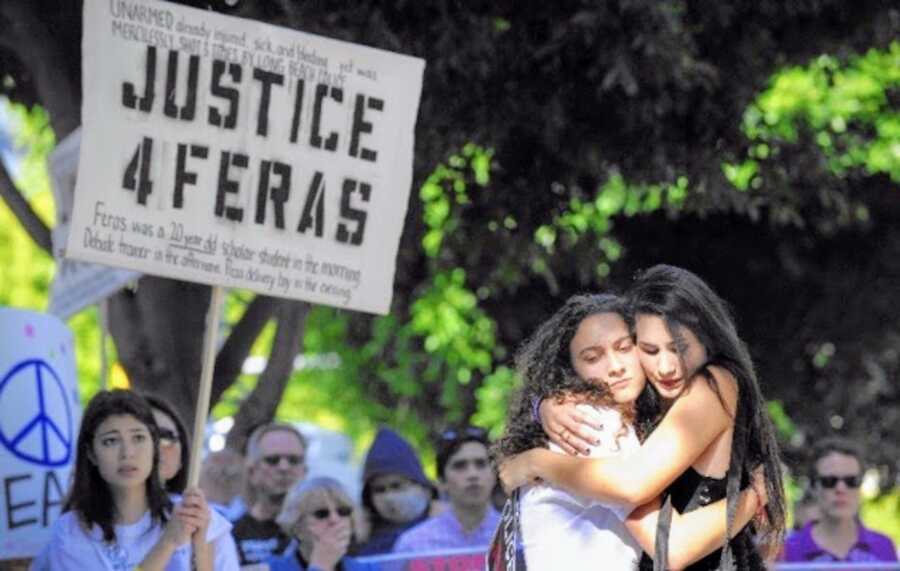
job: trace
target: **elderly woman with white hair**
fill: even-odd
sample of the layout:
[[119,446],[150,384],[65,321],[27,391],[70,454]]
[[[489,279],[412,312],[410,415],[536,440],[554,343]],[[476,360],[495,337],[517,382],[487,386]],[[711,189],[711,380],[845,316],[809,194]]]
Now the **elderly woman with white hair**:
[[361,513],[344,488],[337,480],[326,477],[316,477],[298,483],[288,494],[276,521],[283,531],[293,539],[281,556],[271,558],[266,562],[272,571],[339,571],[343,569],[343,560],[351,545],[358,540],[361,527]]

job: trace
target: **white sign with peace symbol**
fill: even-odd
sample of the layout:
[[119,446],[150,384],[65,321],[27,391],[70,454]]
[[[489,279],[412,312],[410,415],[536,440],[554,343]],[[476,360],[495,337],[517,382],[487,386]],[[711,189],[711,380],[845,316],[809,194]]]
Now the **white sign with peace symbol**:
[[8,308],[0,308],[0,336],[4,341],[0,346],[0,559],[30,557],[36,554],[49,538],[51,526],[59,514],[74,459],[80,414],[72,334],[62,321],[53,316]]

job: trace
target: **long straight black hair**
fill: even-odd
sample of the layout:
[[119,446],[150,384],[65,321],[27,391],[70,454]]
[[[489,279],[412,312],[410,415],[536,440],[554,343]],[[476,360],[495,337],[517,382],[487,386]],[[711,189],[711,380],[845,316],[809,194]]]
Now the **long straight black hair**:
[[101,423],[111,416],[130,415],[147,427],[153,440],[153,458],[152,469],[145,483],[147,501],[152,519],[159,524],[166,522],[171,502],[161,483],[158,472],[159,458],[159,432],[149,404],[133,391],[117,389],[109,391],[101,391],[94,396],[84,411],[78,438],[74,477],[63,511],[74,511],[88,531],[95,524],[101,528],[105,542],[112,542],[116,540],[114,528],[116,513],[116,506],[109,486],[90,457],[95,433]]
[[[685,327],[695,334],[707,351],[707,361],[698,372],[703,373],[707,366],[714,365],[728,370],[738,382],[738,400],[727,480],[727,537],[732,539],[732,529],[741,481],[751,479],[753,470],[760,465],[764,468],[768,497],[765,542],[772,549],[776,549],[783,540],[785,524],[785,505],[779,449],[748,349],[738,336],[736,326],[728,305],[700,278],[688,270],[668,265],[658,265],[638,274],[628,294],[630,310],[637,320],[641,314],[659,316],[663,319],[680,353],[685,348],[680,329]],[[722,565],[729,567],[730,545],[726,542],[722,555]],[[718,388],[708,372],[704,377],[718,395]]]

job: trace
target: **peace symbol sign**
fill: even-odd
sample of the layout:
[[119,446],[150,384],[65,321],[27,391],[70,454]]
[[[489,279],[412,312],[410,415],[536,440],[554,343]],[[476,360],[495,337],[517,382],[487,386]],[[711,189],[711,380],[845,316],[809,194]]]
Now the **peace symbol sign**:
[[27,359],[16,364],[0,379],[0,408],[3,412],[3,417],[0,421],[0,444],[13,455],[28,462],[46,467],[64,466],[71,457],[73,441],[73,421],[67,393],[63,384],[52,367],[43,359]]

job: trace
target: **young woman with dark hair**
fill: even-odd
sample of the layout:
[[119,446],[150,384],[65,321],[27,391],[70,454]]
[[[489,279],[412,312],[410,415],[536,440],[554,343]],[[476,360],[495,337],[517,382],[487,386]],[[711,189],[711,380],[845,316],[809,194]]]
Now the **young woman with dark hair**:
[[142,570],[237,569],[237,560],[231,535],[216,525],[216,532],[210,531],[210,512],[200,491],[195,488],[186,490],[182,500],[174,506],[159,477],[159,432],[150,405],[141,397],[129,390],[100,391],[91,401],[84,412],[78,439],[73,483],[61,516],[55,523],[49,551],[49,568],[55,570],[107,569],[115,571],[135,569],[138,565]]
[[[593,459],[559,455],[542,449],[530,450],[502,464],[500,477],[509,490],[539,478],[575,493],[601,500],[643,504],[664,493],[664,507],[660,513],[654,564],[659,568],[668,568],[672,553],[666,545],[672,506],[682,514],[721,499],[727,499],[727,536],[731,539],[722,550],[705,557],[688,569],[764,569],[764,563],[757,545],[768,547],[770,556],[775,554],[784,534],[784,502],[778,450],[747,349],[741,341],[725,302],[695,274],[680,268],[662,265],[647,270],[636,279],[629,294],[630,313],[634,315],[637,348],[642,367],[662,399],[663,416],[638,451],[623,457]],[[763,473],[768,501],[760,527],[734,525],[741,487],[748,483],[755,469]],[[571,405],[546,398],[541,405],[548,437],[570,449],[578,428],[572,419],[583,416]]]
[[[533,418],[532,405],[540,400],[567,397],[581,413],[595,417],[602,426],[598,433],[601,443],[589,450],[592,457],[605,457],[631,453],[639,447],[648,427],[634,422],[640,416],[651,419],[652,414],[641,409],[653,404],[655,392],[646,383],[628,323],[623,300],[614,295],[578,295],[572,297],[525,342],[516,354],[516,367],[524,385],[514,400],[505,434],[494,447],[495,456],[501,459],[547,443],[547,437]],[[659,501],[638,508],[625,502],[595,502],[551,486],[537,484],[527,486],[522,493],[520,510],[525,560],[529,569],[592,569],[602,560],[605,569],[627,571],[637,568],[641,548],[653,554]],[[714,505],[694,512],[673,522],[671,542],[675,549],[672,565],[678,569],[697,560],[723,545],[726,531],[726,503],[721,501]],[[755,513],[759,500],[753,491],[746,491],[740,499],[737,525],[743,527]],[[560,447],[550,444],[551,451],[562,453]]]

